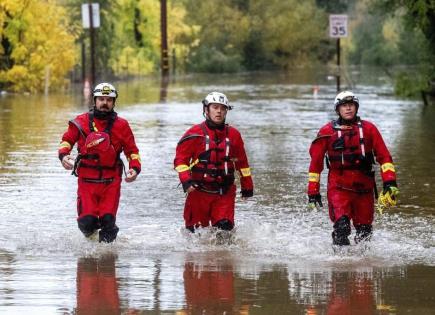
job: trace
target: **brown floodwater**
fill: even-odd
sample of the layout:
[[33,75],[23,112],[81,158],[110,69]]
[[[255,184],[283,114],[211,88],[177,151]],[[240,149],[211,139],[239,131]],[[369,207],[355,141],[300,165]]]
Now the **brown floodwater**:
[[[335,82],[327,79],[326,75],[312,71],[301,71],[288,74],[250,73],[235,75],[201,75],[178,77],[164,87],[154,78],[115,83],[120,95],[116,109],[121,116],[129,120],[141,152],[143,171],[134,183],[124,184],[117,220],[120,232],[114,244],[102,244],[83,238],[76,225],[76,179],[61,167],[56,151],[68,120],[88,109],[78,87],[65,94],[56,93],[48,96],[0,94],[0,314],[422,314],[435,314],[435,180],[435,106],[424,107],[420,100],[405,100],[393,96],[391,84],[380,74],[351,72],[355,92],[360,98],[360,116],[375,123],[382,133],[396,164],[400,193],[400,205],[375,218],[373,240],[366,246],[353,245],[346,251],[335,254],[331,246],[331,228],[326,209],[307,210],[305,193],[309,160],[308,149],[319,128],[334,117],[332,101],[335,95]],[[243,135],[255,182],[255,197],[247,201],[236,200],[236,228],[232,245],[216,245],[213,231],[205,229],[192,236],[184,232],[182,214],[184,197],[172,164],[176,143],[189,126],[202,120],[202,97],[214,90],[226,93],[234,107],[227,118]],[[321,179],[324,200],[326,174]],[[382,187],[377,164],[378,188]],[[313,86],[319,86],[318,94],[313,94]]]

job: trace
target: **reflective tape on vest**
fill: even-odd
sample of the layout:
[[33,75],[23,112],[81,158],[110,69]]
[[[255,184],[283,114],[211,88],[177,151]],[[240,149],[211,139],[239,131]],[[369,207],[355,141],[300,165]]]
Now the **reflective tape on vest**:
[[316,182],[316,183],[320,181],[320,174],[318,173],[311,173],[310,171],[309,176],[309,182]]
[[381,165],[381,169],[384,174],[386,172],[389,171],[395,172],[395,168],[393,164],[391,163],[385,163]]
[[191,163],[189,167],[190,169],[194,166],[199,163],[199,159],[196,159],[195,161]]
[[65,141],[64,141],[60,143],[59,149],[61,149],[66,148],[71,149],[71,146],[69,142]]
[[189,166],[188,166],[184,164],[180,165],[178,165],[175,169],[176,171],[180,173],[181,172],[187,171],[190,170]]
[[244,168],[240,169],[240,172],[243,177],[247,177],[252,175],[251,174],[250,168]]

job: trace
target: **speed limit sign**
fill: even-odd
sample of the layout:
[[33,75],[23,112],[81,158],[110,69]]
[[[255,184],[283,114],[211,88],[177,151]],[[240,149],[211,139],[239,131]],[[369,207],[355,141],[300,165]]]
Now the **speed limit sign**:
[[336,38],[347,37],[348,35],[348,31],[347,26],[348,16],[346,15],[329,15],[329,36],[332,38]]

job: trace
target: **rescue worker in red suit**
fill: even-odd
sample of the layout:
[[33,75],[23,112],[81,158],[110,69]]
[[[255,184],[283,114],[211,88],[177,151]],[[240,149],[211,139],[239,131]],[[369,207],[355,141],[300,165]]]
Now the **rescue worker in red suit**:
[[[118,94],[114,86],[108,83],[99,83],[93,91],[94,107],[88,112],[80,115],[70,121],[67,131],[63,134],[61,143],[58,151],[58,155],[63,167],[68,170],[73,170],[73,174],[78,176],[78,195],[77,199],[78,227],[87,238],[99,230],[99,241],[109,243],[114,241],[119,230],[115,223],[119,202],[123,168],[123,164],[120,158],[122,150],[129,161],[129,169],[126,175],[125,182],[133,182],[141,170],[140,156],[133,134],[127,121],[116,114],[114,107]],[[77,142],[78,157],[74,160],[71,150]]]
[[369,240],[372,234],[372,224],[374,216],[374,192],[376,192],[374,173],[372,167],[376,160],[380,165],[383,188],[382,194],[386,194],[394,199],[398,193],[395,168],[390,154],[376,126],[369,121],[361,120],[357,113],[359,106],[359,99],[351,91],[345,91],[338,94],[335,99],[335,110],[338,115],[338,119],[328,123],[321,128],[311,145],[310,150],[311,162],[309,168],[308,198],[310,207],[322,206],[320,191],[320,175],[324,167],[323,162],[324,158],[329,169],[327,193],[330,219],[334,222],[332,236],[334,245],[342,246],[351,244],[348,237],[351,233],[351,219],[356,231],[355,242],[357,243],[363,240]]
[[185,227],[192,232],[197,228],[211,225],[221,230],[230,231],[234,226],[234,215],[236,191],[235,178],[235,173],[238,172],[240,177],[241,191],[242,198],[247,198],[253,196],[253,183],[250,170],[241,135],[237,129],[225,123],[226,116],[231,107],[226,96],[218,92],[211,92],[203,101],[203,113],[205,121],[190,128],[182,137],[178,143],[174,163],[175,169],[178,173],[184,191],[188,194],[185,204],[184,213]]

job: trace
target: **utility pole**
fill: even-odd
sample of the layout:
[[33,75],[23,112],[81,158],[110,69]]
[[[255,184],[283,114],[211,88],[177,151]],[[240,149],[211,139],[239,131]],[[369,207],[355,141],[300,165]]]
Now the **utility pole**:
[[90,86],[93,87],[95,82],[95,53],[94,34],[94,26],[93,19],[92,4],[90,3],[88,4],[89,8],[90,34],[90,43],[91,63],[91,67],[90,82]]
[[160,0],[161,8],[161,68],[162,78],[167,79],[169,75],[169,60],[168,53],[167,32],[167,0]]
[[341,72],[340,65],[340,38],[337,38],[337,42],[336,46],[337,52],[337,73],[336,82],[337,82],[336,86],[337,94],[340,90],[340,76]]

